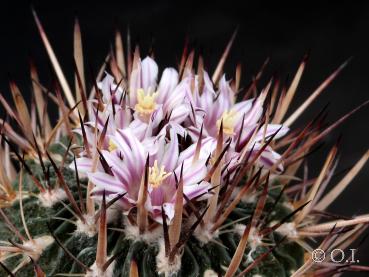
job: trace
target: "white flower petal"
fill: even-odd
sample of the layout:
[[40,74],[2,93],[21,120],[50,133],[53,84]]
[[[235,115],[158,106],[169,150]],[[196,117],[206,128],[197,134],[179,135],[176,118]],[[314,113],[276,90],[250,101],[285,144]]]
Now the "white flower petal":
[[158,90],[159,94],[157,98],[157,102],[163,104],[170,96],[178,83],[178,72],[173,68],[167,68],[163,71],[162,75],[158,88]]
[[150,57],[146,57],[141,63],[141,88],[143,88],[146,92],[155,90],[158,73],[158,66],[155,61],[151,58]]

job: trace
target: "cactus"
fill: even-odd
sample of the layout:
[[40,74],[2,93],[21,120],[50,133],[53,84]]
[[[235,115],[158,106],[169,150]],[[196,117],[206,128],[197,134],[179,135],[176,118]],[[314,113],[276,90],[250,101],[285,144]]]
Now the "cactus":
[[[132,52],[129,43],[124,52],[121,34],[116,32],[114,49],[100,72],[89,89],[84,76],[82,42],[78,20],[74,29],[75,89],[73,93],[40,22],[34,11],[35,20],[58,81],[51,89],[41,85],[35,65],[31,63],[32,86],[35,102],[30,111],[15,82],[10,83],[15,109],[1,96],[0,101],[15,125],[1,118],[0,171],[0,253],[1,275],[20,276],[151,276],[312,276],[317,273],[326,276],[347,270],[368,271],[368,267],[351,264],[314,263],[311,259],[312,237],[321,249],[346,248],[363,233],[369,220],[368,214],[349,218],[328,214],[325,210],[347,186],[365,164],[369,156],[368,150],[336,186],[327,193],[326,188],[337,164],[338,143],[331,148],[317,178],[300,177],[299,169],[308,155],[325,136],[366,103],[329,125],[324,124],[325,114],[324,110],[302,128],[290,129],[292,124],[336,76],[345,64],[332,73],[296,111],[290,113],[289,108],[308,59],[304,57],[290,86],[280,88],[278,80],[272,80],[257,94],[261,71],[249,87],[241,88],[241,67],[237,65],[234,79],[229,82],[223,74],[223,67],[235,37],[234,33],[212,76],[205,70],[201,55],[194,70],[195,53],[186,46],[178,69],[165,68],[158,82],[158,65],[151,57],[141,58],[138,47]],[[59,120],[54,123],[45,113],[49,96],[59,111]]]

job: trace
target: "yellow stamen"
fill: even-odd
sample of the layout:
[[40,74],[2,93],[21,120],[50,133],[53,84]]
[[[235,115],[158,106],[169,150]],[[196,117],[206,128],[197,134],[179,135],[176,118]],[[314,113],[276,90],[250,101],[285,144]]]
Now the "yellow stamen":
[[155,110],[156,106],[155,98],[156,98],[158,93],[157,92],[150,94],[145,94],[145,91],[142,89],[138,89],[137,92],[137,103],[135,106],[135,110],[142,116],[147,116],[149,115]]
[[109,141],[109,145],[108,148],[110,152],[115,151],[113,150],[117,149],[117,147],[115,143],[110,139]]
[[158,188],[167,177],[171,175],[171,172],[167,173],[165,170],[164,166],[161,166],[159,170],[157,159],[156,161],[155,159],[154,166],[149,168],[149,184],[154,188]]
[[222,120],[223,122],[223,130],[224,134],[229,135],[234,135],[234,128],[238,117],[238,113],[235,111],[230,110],[230,111],[227,112],[227,111],[224,112],[219,120],[217,120],[216,124],[219,130]]

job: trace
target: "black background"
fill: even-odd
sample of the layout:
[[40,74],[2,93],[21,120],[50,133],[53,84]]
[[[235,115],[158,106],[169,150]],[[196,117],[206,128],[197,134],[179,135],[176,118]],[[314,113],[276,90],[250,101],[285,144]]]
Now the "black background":
[[[332,123],[342,115],[369,98],[369,3],[330,2],[298,1],[294,4],[277,1],[270,3],[253,1],[252,4],[225,0],[217,2],[201,2],[177,1],[167,2],[151,1],[147,2],[101,1],[96,5],[91,1],[80,2],[56,1],[32,1],[33,5],[38,13],[61,64],[71,83],[73,79],[72,62],[72,40],[74,19],[77,14],[81,25],[86,61],[97,71],[110,48],[115,28],[119,28],[124,35],[129,25],[133,41],[141,44],[141,53],[146,54],[152,45],[161,70],[167,66],[176,66],[184,45],[184,38],[188,36],[191,43],[203,52],[207,70],[212,71],[232,32],[238,26],[239,32],[226,66],[229,78],[233,77],[236,61],[243,63],[243,73],[242,84],[246,85],[267,57],[271,58],[266,75],[270,77],[276,72],[282,81],[293,75],[305,53],[310,52],[309,62],[292,108],[296,108],[330,73],[348,58],[354,58],[338,77],[301,118],[298,123],[304,124],[329,102],[329,119]],[[15,79],[26,98],[30,100],[30,85],[28,59],[30,55],[35,59],[40,72],[42,81],[46,84],[53,80],[46,54],[32,18],[29,1],[2,1],[0,8],[0,92],[10,99],[8,84],[9,78]],[[368,149],[369,143],[369,108],[366,107],[347,121],[325,140],[326,146],[310,160],[310,177],[317,175],[324,158],[330,147],[342,132],[343,136],[338,170],[351,166]],[[367,164],[361,173],[330,208],[330,211],[349,216],[369,212],[369,168]],[[365,242],[360,249],[359,258],[363,264],[369,265],[369,243]],[[369,274],[357,273],[344,276],[369,276]],[[334,179],[333,185],[340,179]]]

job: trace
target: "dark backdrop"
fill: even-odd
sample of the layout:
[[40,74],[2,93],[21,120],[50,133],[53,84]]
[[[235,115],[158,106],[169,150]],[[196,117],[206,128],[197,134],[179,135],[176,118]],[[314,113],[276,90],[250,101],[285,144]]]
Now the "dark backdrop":
[[[271,75],[276,72],[283,80],[294,73],[305,52],[311,53],[305,74],[293,106],[298,106],[320,83],[323,79],[348,58],[353,57],[352,61],[333,83],[305,114],[299,122],[303,124],[329,102],[329,120],[333,121],[351,109],[369,98],[369,3],[322,3],[311,1],[305,1],[293,4],[269,3],[262,1],[253,4],[241,3],[226,0],[219,2],[204,2],[200,3],[185,1],[160,2],[156,1],[143,2],[105,1],[95,4],[90,1],[81,2],[55,1],[32,1],[38,13],[61,64],[72,83],[72,36],[74,17],[78,16],[83,34],[84,49],[86,54],[86,60],[97,71],[109,49],[115,28],[120,28],[124,34],[130,25],[133,42],[140,42],[142,53],[146,53],[153,46],[156,58],[161,68],[176,64],[182,50],[185,36],[189,37],[191,42],[203,51],[207,68],[212,70],[232,32],[239,25],[239,32],[226,67],[233,76],[235,61],[241,61],[243,65],[243,85],[247,84],[251,77],[267,57],[271,58],[267,73]],[[40,71],[42,80],[46,83],[52,80],[46,54],[31,15],[29,2],[3,1],[0,8],[0,91],[8,97],[10,93],[8,87],[9,74],[20,86],[24,95],[29,99],[30,85],[28,66],[28,55],[33,56]],[[365,108],[351,118],[326,139],[326,146],[309,161],[311,176],[317,175],[325,154],[341,132],[343,134],[339,170],[350,166],[368,149],[369,143],[369,108]],[[367,164],[364,169],[349,187],[329,209],[333,212],[350,215],[369,212],[369,168]],[[365,242],[361,249],[359,259],[369,265],[369,243]],[[368,274],[356,274],[353,276],[368,276]]]

